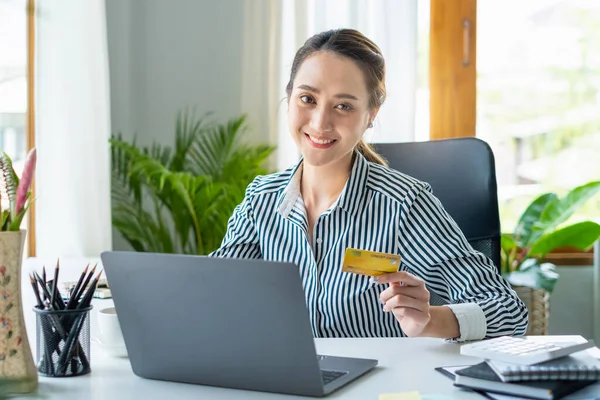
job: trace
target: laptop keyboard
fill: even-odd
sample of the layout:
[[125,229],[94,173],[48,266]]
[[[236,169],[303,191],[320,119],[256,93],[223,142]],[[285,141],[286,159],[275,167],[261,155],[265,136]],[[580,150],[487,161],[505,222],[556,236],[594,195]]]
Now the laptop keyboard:
[[324,384],[325,385],[346,374],[347,374],[347,372],[337,371],[325,370],[321,370],[323,382]]

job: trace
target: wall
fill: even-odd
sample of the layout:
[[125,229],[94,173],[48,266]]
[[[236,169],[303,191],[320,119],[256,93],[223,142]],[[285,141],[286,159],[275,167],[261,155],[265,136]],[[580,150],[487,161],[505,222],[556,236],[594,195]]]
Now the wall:
[[[212,1],[207,0],[106,0],[106,9],[110,75],[112,132],[122,132],[125,138],[131,138],[136,132],[139,144],[149,144],[155,140],[161,143],[171,143],[174,136],[175,118],[177,111],[186,107],[196,107],[197,115],[214,111],[214,118],[221,121],[239,115],[241,111],[243,0]],[[127,249],[128,245],[115,230],[113,236],[113,249]]]
[[594,338],[594,318],[599,318],[600,316],[594,316],[593,300],[594,296],[593,268],[580,266],[567,266],[563,267],[556,267],[560,277],[551,296],[550,307],[549,334],[576,334],[581,335],[587,338]]

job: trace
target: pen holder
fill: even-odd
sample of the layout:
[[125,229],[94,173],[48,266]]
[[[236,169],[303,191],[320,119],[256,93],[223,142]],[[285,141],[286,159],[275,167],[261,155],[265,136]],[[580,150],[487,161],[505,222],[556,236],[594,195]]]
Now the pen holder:
[[37,332],[36,338],[36,363],[39,374],[48,377],[65,377],[83,375],[91,372],[90,359],[90,312],[92,306],[78,310],[51,310],[35,308]]

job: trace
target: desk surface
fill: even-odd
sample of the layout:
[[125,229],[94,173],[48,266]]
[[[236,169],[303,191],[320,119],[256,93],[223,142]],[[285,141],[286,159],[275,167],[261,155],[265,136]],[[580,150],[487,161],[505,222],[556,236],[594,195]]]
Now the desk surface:
[[[442,395],[446,398],[465,399],[482,399],[478,394],[454,387],[451,380],[433,369],[438,366],[451,365],[475,364],[479,359],[459,355],[460,345],[446,342],[440,339],[420,338],[386,338],[382,339],[316,339],[317,351],[322,354],[341,356],[375,358],[379,360],[379,365],[371,372],[330,395],[326,399],[364,400],[377,399],[379,394],[417,390],[424,395]],[[98,400],[111,399],[220,399],[307,399],[301,397],[168,382],[148,380],[134,376],[128,358],[108,358],[100,347],[93,343],[91,356],[92,372],[86,376],[66,378],[53,378],[39,377],[39,392],[24,398],[53,400],[80,399]],[[28,312],[33,304],[33,297],[29,283],[23,278],[23,301],[29,339],[33,350],[35,345],[35,317],[33,312]],[[97,309],[112,306],[111,300],[95,300],[91,323],[92,337],[96,332],[95,313]],[[599,396],[600,383],[585,392]]]
[[[319,352],[323,354],[375,358],[379,360],[379,367],[328,397],[338,399],[377,399],[378,394],[418,390],[423,394],[445,394],[454,398],[477,399],[481,397],[469,392],[454,388],[451,380],[432,369],[437,366],[476,362],[476,360],[458,355],[459,346],[432,339],[317,339],[316,344]],[[122,399],[129,398],[152,399],[156,398],[235,399],[306,398],[301,397],[165,382],[142,379],[133,374],[128,359],[112,359],[105,356],[100,348],[92,348],[92,372],[88,376],[69,378],[40,378],[40,398],[53,399]]]

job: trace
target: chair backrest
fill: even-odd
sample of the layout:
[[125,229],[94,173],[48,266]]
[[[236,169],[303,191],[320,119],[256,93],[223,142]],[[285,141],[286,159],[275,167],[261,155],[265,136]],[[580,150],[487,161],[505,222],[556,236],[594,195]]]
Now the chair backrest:
[[434,195],[439,199],[446,210],[456,222],[473,248],[490,258],[500,271],[500,240],[501,234],[494,158],[492,150],[486,142],[476,138],[469,137],[421,142],[395,143],[382,143],[373,145],[374,149],[388,161],[390,167],[415,178],[430,184]]

